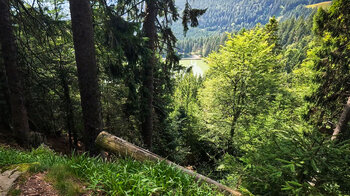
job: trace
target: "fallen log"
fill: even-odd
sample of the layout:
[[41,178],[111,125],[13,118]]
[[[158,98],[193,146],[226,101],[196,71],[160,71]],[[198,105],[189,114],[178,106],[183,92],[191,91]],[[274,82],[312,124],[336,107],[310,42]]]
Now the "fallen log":
[[236,191],[209,178],[185,168],[172,162],[153,153],[149,151],[134,145],[122,139],[103,131],[96,138],[95,142],[98,146],[104,150],[122,155],[123,156],[129,156],[139,161],[144,161],[148,160],[153,161],[163,161],[168,164],[175,167],[192,176],[198,181],[203,181],[209,184],[215,185],[218,190],[228,195],[240,196],[241,194],[240,192]]

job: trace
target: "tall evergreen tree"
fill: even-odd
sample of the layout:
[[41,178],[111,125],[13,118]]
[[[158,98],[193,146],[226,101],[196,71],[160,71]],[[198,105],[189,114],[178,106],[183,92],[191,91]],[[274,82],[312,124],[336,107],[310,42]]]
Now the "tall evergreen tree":
[[78,71],[78,76],[81,99],[84,127],[85,147],[91,154],[96,154],[97,150],[94,143],[95,138],[101,130],[102,126],[102,121],[100,96],[97,73],[98,70],[96,62],[94,40],[93,34],[92,13],[89,0],[70,0],[70,8],[72,24],[74,46],[75,50],[75,55]]
[[157,13],[156,0],[146,0],[146,16],[143,25],[143,29],[145,36],[149,39],[146,41],[146,45],[150,52],[150,55],[145,59],[143,71],[143,95],[142,110],[141,115],[143,116],[142,121],[142,134],[144,143],[147,147],[147,148],[151,149],[152,145],[153,121],[153,94],[154,88],[153,83],[153,71],[157,60],[155,55],[157,50],[156,48],[157,36],[156,21]]
[[270,17],[269,23],[266,24],[265,28],[267,35],[268,33],[268,38],[267,40],[269,44],[274,44],[274,52],[278,53],[280,50],[281,49],[279,41],[278,32],[278,22],[274,15],[271,19]]
[[16,135],[21,143],[25,145],[28,145],[29,127],[28,118],[27,114],[27,110],[25,106],[25,99],[23,91],[22,80],[17,60],[17,52],[14,34],[13,34],[11,21],[10,14],[10,7],[9,0],[0,0],[0,42],[2,47],[2,51],[8,84],[9,93],[10,99],[11,113],[12,121],[12,125]]
[[[176,38],[173,33],[170,27],[172,21],[178,20],[179,15],[173,0],[146,0],[146,5],[145,16],[143,26],[144,35],[147,39],[146,46],[151,54],[145,58],[143,69],[143,89],[142,108],[141,115],[143,115],[142,122],[142,132],[144,143],[148,148],[152,148],[152,138],[154,126],[153,124],[155,114],[159,117],[160,124],[164,123],[167,115],[165,111],[164,113],[166,94],[171,92],[171,72],[178,69],[179,58],[176,54],[175,49]],[[188,31],[188,23],[192,27],[196,27],[198,24],[198,17],[204,14],[206,10],[194,9],[193,10],[187,1],[183,15],[183,20],[184,32]],[[166,54],[166,59],[165,63],[161,63],[156,57],[157,52]],[[154,107],[155,103],[153,102],[157,99],[157,106]],[[157,107],[156,111],[153,110]]]
[[[8,127],[9,123],[9,114],[8,116],[9,110],[8,92],[7,85],[7,81],[5,73],[5,68],[3,64],[2,58],[0,58],[0,127]],[[1,52],[0,55],[1,57]]]

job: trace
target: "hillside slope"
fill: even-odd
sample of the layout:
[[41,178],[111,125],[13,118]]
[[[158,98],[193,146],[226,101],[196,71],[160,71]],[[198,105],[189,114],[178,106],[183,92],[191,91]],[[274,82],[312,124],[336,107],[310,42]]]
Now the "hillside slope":
[[28,172],[19,183],[12,192],[20,194],[29,190],[23,188],[17,189],[16,188],[25,186],[24,183],[39,174],[43,174],[47,177],[43,179],[50,182],[56,190],[62,193],[59,195],[204,195],[222,195],[205,183],[201,184],[195,181],[194,177],[189,176],[181,171],[172,166],[170,166],[163,162],[140,162],[128,159],[113,157],[109,157],[109,161],[98,157],[94,158],[90,157],[85,154],[80,155],[74,154],[71,156],[65,156],[57,154],[43,145],[38,148],[31,151],[20,151],[5,147],[0,144],[0,173],[7,170],[9,171],[24,168]]
[[[227,31],[235,31],[244,28],[250,28],[256,25],[257,23],[266,24],[271,16],[275,16],[282,20],[290,18],[291,16],[298,17],[303,16],[305,17],[312,13],[313,9],[306,8],[306,5],[315,4],[325,1],[323,0],[189,0],[190,3],[193,8],[199,8],[203,9],[207,8],[207,12],[199,19],[199,26],[196,28],[191,28],[186,37],[194,37],[211,35]],[[183,38],[181,23],[179,22],[172,26],[177,36],[181,39]],[[177,6],[182,9],[186,2],[186,0],[176,0]]]
[[[232,32],[237,31],[243,28],[252,28],[258,23],[263,25],[266,24],[271,16],[276,16],[280,22],[280,27],[279,34],[282,36],[281,45],[284,46],[291,44],[292,42],[300,39],[294,35],[295,33],[299,36],[303,37],[304,34],[310,34],[311,27],[302,28],[307,24],[300,24],[300,21],[307,19],[311,25],[311,22],[307,18],[313,14],[318,7],[326,8],[330,6],[333,1],[315,0],[308,1],[304,0],[293,0],[289,1],[285,0],[264,0],[260,1],[252,0],[245,0],[241,1],[235,0],[220,0],[216,1],[210,0],[203,0],[201,1],[190,1],[193,8],[208,8],[207,12],[200,18],[200,23],[199,27],[190,29],[190,30],[186,37],[183,37],[180,24],[174,25],[174,30],[179,39],[177,45],[179,49],[178,51],[185,57],[192,55],[198,55],[207,56],[210,52],[218,50],[220,45],[224,44],[226,37],[226,32]],[[288,33],[295,25],[298,32],[288,35]],[[180,7],[185,3],[184,0],[178,0],[177,3]]]

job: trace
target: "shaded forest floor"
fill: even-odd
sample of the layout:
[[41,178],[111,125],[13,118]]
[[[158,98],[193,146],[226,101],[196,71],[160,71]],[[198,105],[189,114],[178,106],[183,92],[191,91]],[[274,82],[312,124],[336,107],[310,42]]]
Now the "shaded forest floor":
[[0,127],[0,147],[4,147],[5,146],[17,149],[22,149],[17,143],[13,136],[10,132],[11,131],[9,131],[2,127]]
[[[42,142],[46,145],[51,149],[58,153],[68,155],[72,154],[73,150],[70,147],[68,139],[68,136],[64,135],[60,135],[62,136],[45,136],[45,142]],[[17,143],[16,139],[11,132],[12,131],[5,129],[7,128],[0,127],[0,146],[5,146],[21,150],[25,150]],[[83,146],[79,140],[77,149],[74,149],[75,152],[83,153]]]

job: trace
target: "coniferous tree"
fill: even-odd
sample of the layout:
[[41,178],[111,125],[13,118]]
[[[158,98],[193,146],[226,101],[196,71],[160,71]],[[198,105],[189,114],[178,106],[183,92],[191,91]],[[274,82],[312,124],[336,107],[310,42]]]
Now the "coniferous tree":
[[22,81],[22,77],[19,68],[17,60],[17,50],[14,35],[12,31],[12,27],[10,15],[10,5],[8,0],[0,0],[0,40],[6,73],[8,85],[11,110],[12,124],[14,131],[19,140],[22,144],[27,145],[28,141],[29,133],[29,126],[26,106],[25,105],[25,99],[23,91]]
[[153,123],[153,94],[154,90],[153,81],[153,72],[155,65],[157,61],[155,54],[156,50],[157,32],[155,21],[156,22],[157,13],[156,0],[146,0],[146,16],[143,25],[143,29],[145,36],[149,39],[146,41],[146,45],[150,52],[149,56],[145,60],[143,70],[143,93],[142,110],[141,114],[143,118],[142,119],[142,130],[141,130],[143,138],[144,143],[147,148],[151,149],[152,145]]
[[77,0],[70,0],[70,8],[72,23],[73,36],[75,52],[75,56],[78,70],[78,76],[80,92],[84,126],[85,148],[93,154],[98,153],[94,143],[96,137],[102,128],[102,122],[100,98],[100,94],[97,75],[98,68],[96,62],[94,41],[93,32],[92,13],[89,1],[85,0],[75,1]]
[[[154,126],[153,121],[155,120],[154,116],[158,115],[159,124],[162,124],[166,120],[167,112],[164,112],[167,93],[170,93],[171,89],[171,71],[178,70],[179,57],[175,54],[175,47],[176,39],[170,27],[171,22],[178,20],[179,15],[174,3],[174,1],[162,0],[146,0],[146,8],[143,26],[144,35],[147,39],[146,44],[150,54],[144,61],[143,70],[142,109],[141,113],[142,117],[142,132],[144,143],[148,148],[152,148],[152,138]],[[198,26],[198,17],[204,14],[206,10],[198,9],[193,9],[187,1],[183,14],[182,22],[185,33],[188,29],[188,23],[192,27]],[[161,63],[155,56],[157,52],[161,53],[166,51],[166,59],[165,63]],[[157,104],[158,110],[153,111],[155,107],[154,104],[155,104],[154,99],[164,104]],[[162,22],[156,17],[163,17]]]
[[[350,1],[346,0],[335,0],[329,10],[320,9],[314,19],[314,30],[317,36],[320,47],[314,48],[310,54],[316,57],[314,69],[317,73],[314,81],[319,85],[317,89],[309,99],[309,101],[314,102],[316,106],[310,110],[310,114],[314,114],[319,127],[323,126],[327,123],[337,121],[337,120],[342,112],[343,106],[347,101],[350,94],[349,82],[350,80],[350,51],[349,46],[350,35],[348,30],[350,27],[350,11],[346,8],[350,6]],[[346,133],[342,133],[341,137],[344,139],[350,139],[350,132]],[[344,126],[346,126],[348,122],[343,122]]]
[[[9,125],[9,118],[8,112],[9,114],[9,109],[8,104],[9,106],[8,95],[7,81],[6,77],[5,68],[3,64],[2,58],[0,58],[0,127],[8,127]],[[2,56],[1,54],[0,52],[0,56]]]
[[268,38],[267,40],[269,44],[274,44],[274,52],[278,53],[280,50],[281,49],[279,41],[278,32],[278,22],[274,15],[269,21],[270,22],[266,24],[265,28],[267,35],[268,33]]

